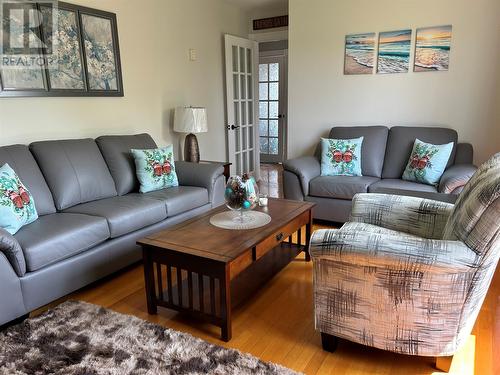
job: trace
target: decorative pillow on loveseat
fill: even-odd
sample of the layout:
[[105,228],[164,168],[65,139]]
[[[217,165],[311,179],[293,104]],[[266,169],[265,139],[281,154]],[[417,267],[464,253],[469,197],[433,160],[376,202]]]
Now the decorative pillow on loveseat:
[[363,136],[359,138],[351,139],[329,139],[321,138],[321,147],[322,151],[321,156],[321,176],[362,176],[361,169],[361,149],[363,140]]
[[178,179],[175,170],[175,166],[173,152],[173,146],[171,145],[162,148],[141,150],[139,149],[132,149],[131,151],[135,160],[136,170],[136,174],[140,184],[140,192],[145,193],[170,187],[178,186]]
[[0,226],[13,235],[22,227],[35,221],[38,217],[33,198],[26,187],[24,186],[15,172],[8,164],[4,164],[0,169]]
[[453,149],[453,142],[441,145],[435,145],[423,142],[418,139],[416,139],[407,165],[402,177],[403,180],[412,181],[432,185],[438,184],[444,172]]

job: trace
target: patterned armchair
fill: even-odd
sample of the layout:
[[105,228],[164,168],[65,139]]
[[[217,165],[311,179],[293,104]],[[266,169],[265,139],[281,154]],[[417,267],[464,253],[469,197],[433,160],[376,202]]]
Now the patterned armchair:
[[483,164],[465,187],[455,205],[419,198],[377,194],[358,194],[354,200],[350,221],[339,230],[318,230],[313,234],[310,250],[314,268],[315,328],[322,333],[323,349],[331,351],[335,350],[338,337],[362,344],[403,354],[438,357],[438,363],[444,357],[453,355],[470,334],[492,279],[500,254],[500,152]]

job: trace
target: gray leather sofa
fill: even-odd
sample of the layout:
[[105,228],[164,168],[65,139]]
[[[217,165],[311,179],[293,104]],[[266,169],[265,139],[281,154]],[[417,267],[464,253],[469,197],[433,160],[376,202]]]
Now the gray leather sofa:
[[154,148],[158,146],[148,134],[126,136],[105,136],[94,139],[65,140],[36,142],[29,146],[17,145],[0,147],[0,166],[7,162],[14,169],[33,196],[39,216],[37,221],[24,227],[13,236],[0,228],[0,325],[20,317],[33,310],[139,260],[142,255],[136,241],[140,238],[195,216],[223,203],[225,180],[222,166],[181,162],[175,162],[180,186],[144,194],[138,193],[138,182],[135,176],[135,166],[130,152],[130,148]]
[[[289,160],[284,163],[284,196],[288,199],[303,200],[315,202],[314,217],[318,219],[336,222],[347,222],[351,209],[351,201],[356,193],[384,193],[415,196],[452,202],[451,197],[457,195],[476,170],[473,164],[473,149],[471,144],[458,142],[458,135],[455,130],[435,127],[404,127],[398,126],[390,128],[383,126],[358,126],[354,127],[332,127],[328,138],[347,139],[364,136],[361,154],[362,177],[335,176],[320,176],[320,158],[321,152],[319,145],[314,156],[306,156]],[[454,142],[454,147],[447,166],[438,186],[433,186],[401,180],[416,138],[428,143],[439,144]]]

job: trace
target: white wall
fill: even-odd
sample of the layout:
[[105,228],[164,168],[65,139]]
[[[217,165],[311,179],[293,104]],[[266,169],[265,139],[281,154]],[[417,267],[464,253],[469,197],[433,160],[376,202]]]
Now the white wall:
[[[174,143],[177,152],[179,135],[172,131],[172,109],[179,105],[206,106],[208,113],[209,133],[199,135],[200,147],[203,159],[226,160],[226,155],[223,66],[223,33],[246,36],[248,29],[248,16],[237,7],[220,0],[73,0],[78,4],[114,12],[117,16],[125,94],[124,98],[0,98],[0,144],[27,143],[36,140],[87,137],[94,137],[104,134],[130,134],[138,132],[149,132],[159,144]],[[197,50],[197,61],[188,62],[188,51],[191,47]]]
[[[497,89],[500,82],[500,25],[499,21],[500,1],[496,0],[377,0],[290,0],[289,9],[289,156],[293,157],[312,152],[320,136],[327,134],[331,125],[359,125],[372,124],[446,126],[457,130],[461,141],[472,142],[475,148],[475,161],[479,163],[495,152],[500,151],[500,93]],[[343,76],[344,40],[346,33],[376,32],[447,24],[453,24],[453,30],[449,72],[428,72],[399,74]]]

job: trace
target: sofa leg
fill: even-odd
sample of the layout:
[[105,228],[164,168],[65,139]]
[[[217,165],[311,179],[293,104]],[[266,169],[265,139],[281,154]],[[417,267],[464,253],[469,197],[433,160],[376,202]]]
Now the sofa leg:
[[13,320],[1,326],[0,327],[0,331],[1,331],[7,328],[21,323],[27,319],[29,318],[29,314],[26,314]]
[[331,335],[321,332],[321,336],[322,346],[323,350],[332,353],[336,351],[338,344],[338,338],[332,335]]
[[447,356],[443,357],[436,357],[436,363],[435,365],[436,369],[447,373],[449,372],[452,363],[453,357],[454,356]]

